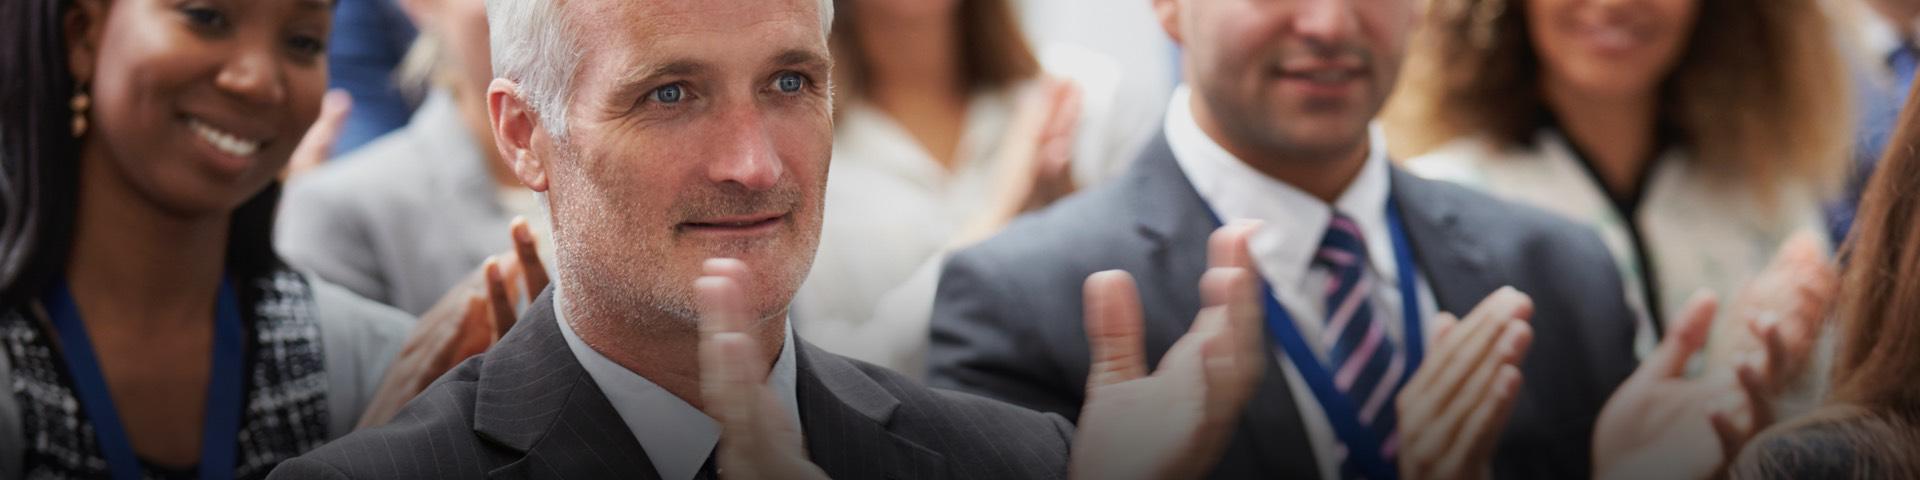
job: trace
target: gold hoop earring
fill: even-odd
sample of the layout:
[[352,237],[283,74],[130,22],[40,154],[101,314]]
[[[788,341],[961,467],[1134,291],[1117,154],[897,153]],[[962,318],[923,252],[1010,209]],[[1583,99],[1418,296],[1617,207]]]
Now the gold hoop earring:
[[86,84],[80,84],[70,101],[70,108],[72,112],[72,134],[74,138],[80,138],[85,134],[89,126],[87,118],[87,114],[91,104],[91,99],[86,90]]

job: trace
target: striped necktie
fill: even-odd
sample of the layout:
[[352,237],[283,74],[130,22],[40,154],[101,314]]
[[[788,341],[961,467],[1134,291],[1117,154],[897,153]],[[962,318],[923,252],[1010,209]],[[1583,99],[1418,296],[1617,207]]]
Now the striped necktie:
[[[1357,407],[1360,424],[1382,439],[1381,457],[1390,462],[1397,458],[1396,416],[1393,399],[1400,387],[1398,383],[1405,360],[1384,330],[1384,323],[1375,318],[1370,303],[1375,286],[1373,277],[1366,275],[1368,260],[1363,234],[1351,218],[1336,212],[1328,227],[1313,260],[1313,266],[1331,274],[1325,289],[1326,321],[1319,342],[1328,348],[1328,370],[1333,373],[1335,387]],[[1344,470],[1349,477],[1357,475],[1358,469],[1349,464]]]

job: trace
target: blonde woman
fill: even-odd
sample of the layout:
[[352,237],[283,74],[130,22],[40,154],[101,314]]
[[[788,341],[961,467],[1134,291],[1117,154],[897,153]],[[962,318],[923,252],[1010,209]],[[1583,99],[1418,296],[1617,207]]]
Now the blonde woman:
[[[1739,298],[1747,286],[1801,282],[1808,287],[1784,289],[1798,295],[1748,296],[1739,316],[1767,321],[1787,315],[1816,323],[1834,275],[1822,257],[1830,247],[1814,233],[1784,249],[1796,232],[1822,229],[1821,195],[1844,166],[1850,116],[1845,71],[1831,44],[1827,17],[1816,0],[1434,0],[1406,80],[1386,117],[1397,151],[1415,173],[1461,182],[1511,200],[1541,207],[1589,224],[1601,233],[1626,279],[1630,300],[1644,309],[1642,345],[1648,345],[1665,319],[1677,318],[1685,301],[1700,289],[1716,291],[1722,298]],[[1742,336],[1716,334],[1714,352]],[[1816,335],[1810,330],[1795,335],[1799,342]],[[1715,331],[1729,331],[1723,318]]]

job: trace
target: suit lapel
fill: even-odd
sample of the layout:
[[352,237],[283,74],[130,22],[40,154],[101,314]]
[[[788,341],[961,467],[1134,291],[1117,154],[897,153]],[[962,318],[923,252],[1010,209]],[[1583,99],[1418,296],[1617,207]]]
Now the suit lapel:
[[[1166,298],[1162,308],[1153,308],[1155,301],[1147,300],[1149,347],[1158,357],[1191,326],[1195,312],[1200,310],[1199,282],[1207,267],[1208,241],[1217,224],[1212,211],[1179,166],[1164,134],[1152,141],[1126,180],[1130,183],[1139,230],[1153,246],[1150,255],[1157,271],[1139,277],[1160,279],[1156,285],[1142,285],[1143,291]],[[1250,458],[1259,463],[1259,470],[1271,478],[1319,478],[1315,456],[1297,405],[1279,361],[1281,352],[1269,341],[1264,343],[1269,363],[1262,380],[1241,421],[1228,458]]]
[[809,456],[832,479],[934,479],[945,478],[948,473],[943,456],[887,431],[886,427],[896,409],[900,407],[899,401],[845,359],[830,355],[805,342],[796,341],[797,380],[796,385],[803,434]]
[[1499,286],[1489,269],[1489,258],[1483,249],[1475,248],[1474,232],[1462,226],[1459,213],[1447,197],[1436,190],[1439,186],[1435,181],[1422,179],[1396,168],[1392,172],[1392,198],[1401,208],[1408,236],[1415,252],[1415,261],[1434,294],[1439,310],[1464,316],[1488,294]]
[[496,445],[523,454],[522,458],[488,473],[490,478],[627,478],[658,479],[658,473],[639,444],[608,400],[573,356],[556,323],[550,289],[533,302],[521,322],[488,353],[477,383],[473,430],[482,438]]

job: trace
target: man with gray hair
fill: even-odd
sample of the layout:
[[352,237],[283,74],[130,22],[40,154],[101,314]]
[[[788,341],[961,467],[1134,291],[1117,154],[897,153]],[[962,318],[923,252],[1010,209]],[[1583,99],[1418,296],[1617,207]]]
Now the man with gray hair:
[[[280,466],[274,478],[785,478],[1064,478],[1192,478],[1210,469],[1260,373],[1258,307],[1245,249],[1247,228],[1234,225],[1217,234],[1214,269],[1199,283],[1207,304],[1191,332],[1151,375],[1144,366],[1139,319],[1101,309],[1087,319],[1096,365],[1078,435],[1065,419],[970,395],[929,389],[896,373],[826,353],[796,337],[787,320],[788,305],[809,268],[818,242],[832,136],[831,61],[826,41],[832,2],[804,0],[489,0],[495,74],[486,98],[496,145],[523,184],[546,195],[556,245],[557,279],[494,349],[445,375],[384,427],[362,431]],[[1088,290],[1105,304],[1127,300],[1102,287]]]

